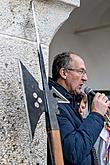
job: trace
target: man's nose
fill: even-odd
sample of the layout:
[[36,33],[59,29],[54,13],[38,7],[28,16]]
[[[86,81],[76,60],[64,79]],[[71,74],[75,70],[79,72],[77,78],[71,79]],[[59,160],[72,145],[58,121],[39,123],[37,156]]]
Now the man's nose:
[[83,80],[86,81],[88,80],[87,73],[85,73],[82,77]]

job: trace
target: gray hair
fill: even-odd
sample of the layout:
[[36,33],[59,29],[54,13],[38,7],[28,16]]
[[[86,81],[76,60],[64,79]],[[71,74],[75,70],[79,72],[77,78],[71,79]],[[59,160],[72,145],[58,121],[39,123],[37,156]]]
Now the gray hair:
[[69,64],[69,63],[71,59],[70,55],[72,54],[76,54],[73,52],[69,52],[71,51],[67,52],[64,52],[55,56],[54,59],[52,67],[52,78],[54,81],[58,81],[57,80],[60,76],[59,72],[61,68],[66,68],[64,69],[68,68]]

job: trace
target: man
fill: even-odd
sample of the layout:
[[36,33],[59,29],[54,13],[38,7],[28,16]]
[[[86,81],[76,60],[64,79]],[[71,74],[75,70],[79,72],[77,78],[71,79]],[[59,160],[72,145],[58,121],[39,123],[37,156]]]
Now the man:
[[100,165],[110,165],[110,110],[109,108],[107,113],[108,117],[108,120],[106,120],[105,125],[100,134],[96,144],[97,153],[99,162]]
[[57,55],[54,59],[53,65],[52,68],[52,79],[49,80],[50,89],[52,86],[55,88],[71,103],[58,103],[59,111],[60,112],[57,116],[60,129],[62,147],[64,160],[64,165],[94,165],[93,156],[91,151],[104,125],[104,116],[110,103],[105,95],[105,94],[96,93],[96,94],[93,100],[92,109],[91,113],[89,114],[87,118],[83,120],[81,116],[78,111],[80,102],[81,101],[80,96],[81,91],[82,87],[87,80],[87,78],[86,67],[83,59],[78,55],[72,52],[64,52],[64,53]]

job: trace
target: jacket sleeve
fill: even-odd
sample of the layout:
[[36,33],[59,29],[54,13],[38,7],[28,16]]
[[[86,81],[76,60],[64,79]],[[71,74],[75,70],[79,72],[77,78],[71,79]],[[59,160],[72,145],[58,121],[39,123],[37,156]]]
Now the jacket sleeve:
[[[70,164],[80,164],[83,160],[87,158],[87,157],[90,153],[92,148],[98,137],[104,125],[104,118],[99,114],[94,112],[90,113],[86,119],[78,126],[80,127],[76,127],[75,120],[77,119],[69,117],[69,113],[64,112],[66,111],[61,112],[62,110],[60,109],[60,115],[58,115],[58,120],[60,128],[62,145],[63,152],[64,158]],[[72,122],[70,121],[73,120]]]

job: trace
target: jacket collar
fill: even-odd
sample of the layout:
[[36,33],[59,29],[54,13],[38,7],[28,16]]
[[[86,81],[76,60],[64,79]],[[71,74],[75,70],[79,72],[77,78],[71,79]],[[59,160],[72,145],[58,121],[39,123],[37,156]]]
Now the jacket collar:
[[71,95],[64,87],[57,83],[52,80],[52,78],[49,78],[49,88],[52,89],[52,85],[55,89],[56,87],[56,91],[57,90],[68,100],[70,100],[68,101],[72,104],[73,108],[78,109],[80,104],[81,98],[81,96],[79,95]]

